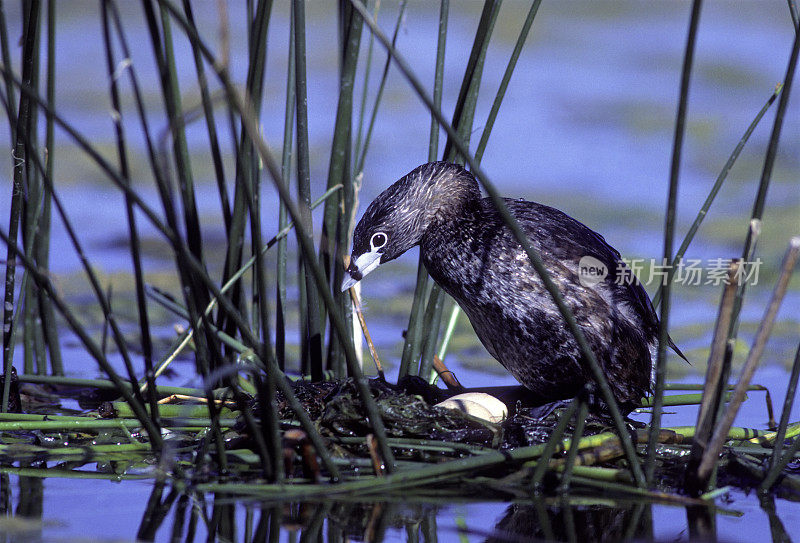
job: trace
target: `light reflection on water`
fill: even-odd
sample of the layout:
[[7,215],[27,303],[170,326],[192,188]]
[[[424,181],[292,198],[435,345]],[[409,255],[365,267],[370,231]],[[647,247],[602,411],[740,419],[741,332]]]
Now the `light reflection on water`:
[[[618,3],[591,7],[588,3],[544,2],[511,84],[484,159],[484,168],[507,196],[530,198],[563,209],[599,231],[626,256],[656,257],[661,254],[661,232],[680,65],[689,10],[688,3]],[[680,236],[745,128],[783,75],[792,33],[784,2],[777,1],[737,5],[726,2],[705,3],[692,85],[679,202]],[[86,81],[105,81],[102,63],[85,61],[97,52],[99,25],[92,2],[83,14],[65,8],[59,38],[59,109],[94,141],[112,141],[105,85],[87,86]],[[125,247],[109,243],[125,237],[120,193],[99,184],[97,171],[76,159],[62,135],[55,153],[59,171],[60,192],[93,261],[106,273],[130,268]],[[66,520],[67,528],[46,528],[44,533],[129,538],[135,534],[149,488],[145,483],[106,484],[96,495],[68,480],[47,480],[44,518]],[[424,160],[427,153],[428,114],[393,70],[366,166],[361,208],[388,184]],[[701,231],[688,256],[707,258],[738,255],[772,119],[771,112],[757,129],[710,214],[708,222],[736,226]],[[310,5],[309,94],[314,193],[322,192],[329,160],[326,154],[335,112],[336,59],[330,44],[336,40],[335,20],[321,8]],[[784,216],[798,213],[800,119],[792,107],[786,119],[760,247],[773,269],[789,234],[800,226]],[[677,289],[673,320],[675,341],[695,349],[707,345],[719,295],[715,289]],[[286,5],[277,3],[274,16],[267,82],[264,115],[264,132],[273,145],[280,140],[287,19]],[[419,67],[418,74],[424,81],[432,80],[437,10],[420,3],[411,3],[398,46]],[[473,3],[452,10],[444,111],[451,111],[480,5]],[[524,4],[507,3],[497,25],[500,42],[490,50],[476,128],[480,129],[512,44]],[[489,529],[504,514],[505,504],[454,504],[441,509],[437,518],[441,540],[456,539],[456,517],[464,517],[469,528]],[[375,273],[365,284],[365,296],[375,298],[373,337],[386,348],[397,347],[403,320],[380,314],[380,301],[397,282]],[[719,536],[732,540],[767,533],[769,520],[753,500],[738,496],[732,507],[747,511],[744,519],[717,516]],[[777,348],[767,348],[766,363],[753,380],[768,386],[779,409],[787,375],[781,367],[797,340],[796,333]],[[687,538],[685,510],[661,505],[652,507],[657,538]],[[56,227],[52,263],[55,274],[72,274],[79,265],[62,230]],[[199,202],[209,238],[222,231],[211,182],[201,185]],[[460,365],[458,351],[449,360],[464,384],[514,384],[508,375],[488,374]],[[766,282],[749,290],[743,319],[759,320],[772,285]],[[752,393],[736,424],[764,428],[762,393]],[[156,95],[158,84],[145,47],[133,55],[146,88]],[[693,424],[693,408],[676,408],[664,424]],[[798,292],[794,291],[778,317],[797,324]],[[132,16],[126,18],[131,41],[146,43],[145,31]],[[189,129],[190,147],[205,153],[203,128]],[[215,29],[214,8],[197,13],[210,37]],[[800,513],[795,503],[779,502],[778,513],[797,520]],[[703,354],[695,353],[697,364],[685,381],[702,379]],[[146,261],[151,270],[169,269],[170,262],[152,256]],[[197,101],[190,72],[185,72],[182,88]],[[405,539],[405,528],[388,528],[386,539]],[[382,21],[387,27],[397,6],[386,2]],[[402,279],[408,287],[390,296],[410,296],[414,274]],[[132,126],[130,135],[136,152],[143,153],[140,136]],[[703,328],[699,336],[682,337],[681,326]],[[233,51],[243,51],[244,32],[234,33]],[[11,172],[8,153],[0,153],[0,172]],[[152,188],[139,182],[147,202],[157,203]],[[233,57],[233,71],[243,80],[242,57]],[[270,211],[276,206],[273,193],[266,191],[263,206]],[[95,368],[87,363],[71,372],[93,376]],[[151,123],[163,129],[162,114],[152,111]],[[186,47],[179,44],[177,54],[191,66]],[[0,198],[0,217],[7,216],[8,198]],[[102,528],[97,527],[96,509],[104,510]],[[144,235],[155,236],[154,230],[141,220]],[[9,20],[18,20],[14,5],[8,5]],[[410,267],[417,259],[408,254],[404,260]],[[800,407],[795,406],[792,419],[800,419]],[[113,495],[118,506],[104,508]]]
[[[271,521],[280,531],[279,541],[292,541],[294,537],[343,536],[356,541],[407,541],[415,535],[425,541],[524,541],[539,540],[582,541],[631,539],[665,541],[687,541],[710,534],[722,541],[752,541],[755,534],[764,535],[777,528],[790,536],[797,519],[788,502],[766,503],[762,509],[754,497],[747,498],[738,492],[732,493],[733,502],[717,506],[714,529],[703,533],[704,510],[675,504],[656,504],[574,495],[567,500],[552,498],[518,500],[513,503],[480,502],[476,496],[465,495],[463,499],[416,501],[276,503],[231,500],[222,495],[206,495],[204,505],[198,501],[198,496],[189,495],[186,508],[181,511],[178,506],[180,497],[170,497],[167,489],[160,496],[165,506],[149,516],[145,515],[146,505],[156,485],[150,483],[129,481],[124,484],[96,481],[92,494],[71,480],[49,479],[43,481],[45,500],[43,504],[31,496],[20,501],[17,478],[13,476],[11,493],[13,506],[40,507],[44,522],[28,521],[0,526],[0,534],[21,541],[85,540],[100,541],[128,541],[140,534],[149,534],[157,541],[169,540],[176,525],[183,538],[189,529],[192,508],[205,507],[194,528],[195,540],[205,540],[210,532],[220,537],[226,533],[219,523],[219,518],[230,517],[235,541],[264,541]],[[42,479],[23,481],[28,491],[38,487]]]

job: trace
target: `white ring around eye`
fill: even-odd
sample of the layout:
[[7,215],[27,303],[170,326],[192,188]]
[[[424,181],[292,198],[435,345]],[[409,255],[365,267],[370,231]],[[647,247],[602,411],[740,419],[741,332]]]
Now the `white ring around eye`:
[[388,241],[388,237],[385,233],[381,232],[376,232],[371,236],[370,243],[371,251],[376,251],[381,248],[385,246]]

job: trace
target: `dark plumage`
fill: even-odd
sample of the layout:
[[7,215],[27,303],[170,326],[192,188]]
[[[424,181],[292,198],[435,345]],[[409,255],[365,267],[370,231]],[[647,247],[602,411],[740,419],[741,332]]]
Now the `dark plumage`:
[[[533,392],[542,403],[575,397],[586,384],[593,392],[593,379],[568,328],[525,253],[488,198],[482,198],[475,177],[459,165],[439,161],[420,166],[385,190],[370,204],[354,231],[352,259],[342,290],[351,286],[380,264],[394,259],[419,243],[422,257],[430,276],[462,307],[483,345],[518,381]],[[622,410],[627,414],[650,389],[652,364],[657,343],[658,320],[645,290],[620,260],[619,252],[606,243],[603,237],[561,211],[534,202],[506,199],[506,204],[518,220],[568,303],[603,369]],[[609,269],[605,279],[590,287],[579,282],[578,262],[587,255],[598,260]],[[619,284],[618,275],[626,272],[627,280]]]

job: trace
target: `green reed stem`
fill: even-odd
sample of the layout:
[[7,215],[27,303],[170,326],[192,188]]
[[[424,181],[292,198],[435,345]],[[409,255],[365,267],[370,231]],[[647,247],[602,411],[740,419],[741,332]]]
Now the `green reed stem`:
[[[353,149],[357,155],[362,146],[365,119],[367,108],[367,100],[373,59],[374,37],[371,33],[368,42],[367,52],[365,62],[365,67],[363,76],[357,123],[357,131]],[[380,2],[375,2],[373,14],[373,18],[377,20],[378,14],[380,7]],[[404,9],[405,1],[401,5],[401,9]],[[358,176],[358,170],[356,166],[355,172]]]
[[[486,0],[475,37],[463,80],[461,89],[454,113],[453,124],[465,146],[469,146],[477,101],[485,58],[494,25],[500,9],[501,0]],[[428,306],[433,312],[426,321],[436,328],[425,328],[427,335],[424,339],[423,357],[420,366],[426,368],[429,375],[433,364],[433,354],[439,334],[439,325],[443,306],[442,301],[444,294],[439,285],[433,284],[428,299]],[[449,161],[463,163],[463,159],[459,157],[458,151],[454,149],[449,136],[444,151],[444,159]]]
[[717,457],[722,448],[729,429],[732,425],[739,408],[746,394],[746,390],[758,365],[765,345],[771,331],[774,320],[787,289],[791,275],[800,254],[800,237],[795,237],[790,242],[781,267],[781,273],[776,284],[771,298],[761,322],[731,400],[728,406],[724,416],[716,427],[697,471],[697,477],[701,482],[707,481],[716,462]]
[[[284,116],[283,144],[281,162],[281,171],[283,185],[288,188],[290,184],[292,166],[293,128],[296,105],[295,100],[295,49],[294,20],[290,17],[289,43],[287,65],[286,100]],[[286,240],[282,238],[278,242],[276,270],[276,332],[275,347],[278,366],[281,370],[285,370],[285,345],[287,300],[286,285],[288,250]],[[288,224],[287,212],[284,203],[279,201],[279,209],[278,226],[281,231],[287,228]]]
[[[402,353],[399,375],[404,375],[408,373],[411,362],[419,359],[423,332],[422,322],[425,306],[423,301],[427,299],[429,278],[427,271],[424,266],[422,255],[420,255],[417,267],[417,276],[407,330]],[[436,65],[433,92],[433,102],[436,109],[441,109],[442,92],[444,72],[445,51],[449,13],[449,0],[441,0],[438,33]],[[437,119],[432,114],[431,121],[428,161],[434,161],[438,155],[439,131],[439,125]],[[387,59],[387,65],[391,59],[391,55]]]
[[[453,125],[464,144],[468,147],[472,130],[474,115],[486,53],[496,19],[499,13],[501,0],[486,0],[483,9],[473,43],[453,116]],[[463,163],[464,157],[459,157],[459,151],[455,148],[452,138],[448,137],[443,154],[445,160],[453,162]]]
[[[52,198],[68,236],[77,254],[97,300],[100,305],[107,322],[111,328],[114,341],[123,360],[129,379],[133,385],[136,381],[136,376],[127,346],[127,344],[112,312],[108,298],[104,293],[93,267],[86,256],[76,232],[61,203],[60,199],[54,191],[51,179],[44,175],[45,170],[38,155],[31,153],[29,162],[43,174],[43,180],[51,194]],[[133,391],[137,402],[144,403],[141,395],[137,389]],[[27,139],[27,134],[23,131],[17,132],[24,137],[26,146],[30,143]],[[42,271],[38,269],[39,275],[44,275]]]
[[[13,80],[8,74],[4,74],[5,92],[9,107],[7,112],[7,116],[12,146],[16,139],[16,130],[14,114],[17,110]],[[3,66],[13,66],[11,56],[8,38],[8,29],[5,17],[5,11],[0,3],[0,46],[2,57]]]
[[732,351],[730,343],[727,339],[727,334],[730,327],[735,296],[737,289],[737,275],[741,262],[737,259],[731,262],[729,267],[717,318],[705,376],[700,408],[698,412],[696,425],[697,429],[693,442],[689,461],[686,472],[686,488],[690,493],[697,494],[703,491],[702,484],[696,477],[698,467],[711,435],[721,404],[724,400],[722,392],[725,388],[725,384],[722,380],[727,359]]
[[[166,111],[170,124],[176,167],[175,171],[179,181],[182,209],[185,224],[187,244],[191,252],[203,263],[202,240],[190,159],[182,115],[181,94],[177,76],[176,62],[174,52],[171,26],[168,14],[162,6],[160,17],[162,35],[159,31],[154,14],[148,15],[151,39],[156,52],[155,57],[157,61]],[[149,3],[145,3],[145,11],[148,12]]]
[[[402,355],[409,356],[407,363],[408,372],[419,375],[430,382],[433,375],[433,351],[436,347],[436,342],[442,317],[442,307],[446,295],[435,285],[429,291],[428,286],[428,274],[420,254],[417,266],[417,278],[405,342]],[[433,100],[436,107],[441,108],[442,102],[442,88],[444,76],[444,55],[447,38],[447,23],[449,18],[450,4],[449,0],[442,0],[439,9],[439,36],[436,47],[436,70],[433,83]],[[439,153],[439,125],[431,115],[430,143],[428,145],[428,162],[434,161]],[[419,372],[411,368],[412,363],[416,366],[415,360],[420,359]],[[428,307],[424,311],[422,301],[427,293]],[[387,72],[392,57],[387,54],[386,63]]]
[[[56,115],[56,121],[62,126],[125,193],[130,196],[156,227],[165,234],[175,249],[175,261],[187,307],[191,316],[197,315],[194,293],[197,289],[192,286],[199,278],[207,285],[211,282],[204,269],[192,265],[192,259],[183,258],[183,254],[191,252],[187,247],[184,251],[178,247],[182,242],[177,234],[179,230],[177,215],[174,204],[171,184],[167,178],[167,168],[165,162],[166,151],[160,155],[156,152],[151,133],[142,95],[135,70],[134,65],[129,63],[122,67],[128,74],[139,119],[144,137],[149,162],[156,184],[168,227],[164,226],[153,211],[142,203],[135,194],[126,189],[125,184],[80,135]],[[107,2],[118,36],[124,58],[132,58],[120,16],[114,3]],[[208,354],[206,347],[206,339],[214,339],[201,336],[197,342],[198,346],[196,362],[199,373],[204,376],[209,370]],[[155,41],[160,42],[154,14],[152,10],[147,10],[146,15]],[[198,303],[202,301],[203,293],[198,292]],[[160,50],[154,47],[155,56],[160,56]]]
[[[622,469],[608,468],[593,466],[588,466],[576,465],[572,467],[572,473],[576,476],[597,480],[629,484],[633,482],[628,471]],[[565,463],[565,473],[566,471],[566,465],[570,465]]]
[[[31,104],[28,116],[30,123],[22,129],[18,129],[17,136],[24,134],[26,141],[24,155],[20,168],[23,173],[23,182],[26,192],[22,200],[21,217],[22,225],[21,234],[24,251],[35,259],[36,251],[35,234],[39,217],[39,203],[42,191],[40,178],[35,170],[25,165],[32,156],[38,156],[38,122],[36,122],[38,111],[35,104]],[[41,351],[35,341],[38,318],[36,303],[35,285],[30,281],[26,281],[23,273],[23,280],[19,289],[18,305],[20,309],[15,316],[14,329],[22,319],[23,350],[24,368],[33,370],[34,362],[38,360]],[[31,51],[32,55],[31,85],[37,87],[39,83],[41,16],[38,6],[37,13],[33,14],[23,9],[23,27],[27,18],[34,17],[38,19],[34,45]],[[10,357],[13,361],[13,344]]]
[[[34,102],[29,97],[21,96],[16,123],[11,123],[14,127],[14,139],[12,149],[13,164],[11,202],[9,213],[9,232],[5,265],[3,316],[3,354],[4,384],[0,411],[7,412],[10,387],[14,338],[11,334],[14,311],[14,295],[15,291],[17,243],[19,230],[23,209],[23,197],[25,190],[26,159],[28,158],[26,150],[26,138],[32,122],[31,116]],[[32,0],[28,6],[28,18],[22,40],[23,46],[22,79],[25,85],[29,86],[33,83],[35,64],[35,49],[38,40],[40,4],[39,0]],[[6,103],[9,120],[14,115],[8,102]],[[6,73],[7,82],[12,76],[9,69]]]
[[[394,448],[404,449],[423,450],[437,452],[445,452],[450,453],[454,452],[466,454],[482,454],[493,451],[493,449],[485,447],[463,443],[447,441],[440,441],[428,439],[400,438],[388,438],[387,442]],[[335,443],[350,444],[363,444],[364,440],[362,437],[338,436],[332,439]],[[430,461],[437,461],[435,457],[431,457]]]
[[55,478],[68,479],[82,479],[107,480],[116,482],[126,480],[140,480],[151,479],[156,476],[152,474],[111,474],[73,470],[53,468],[29,468],[0,466],[0,473],[13,474],[22,477]]
[[[751,215],[751,221],[756,220],[760,223],[763,217],[767,194],[777,153],[783,122],[787,108],[800,51],[800,31],[795,32],[794,40],[783,83],[784,87],[781,93],[776,112],[757,193]],[[752,228],[748,231],[742,254],[745,270],[748,268],[750,256],[754,250],[758,232],[754,232]],[[745,281],[740,287],[740,293],[734,311],[734,318],[728,338],[735,338],[737,333],[741,303],[745,290]]]
[[423,323],[425,311],[425,301],[431,291],[428,287],[429,281],[428,273],[424,266],[423,259],[420,254],[417,269],[417,276],[408,325],[406,331],[404,345],[401,357],[401,362],[398,371],[398,378],[409,374],[413,374],[412,365],[416,366],[416,362],[419,358],[422,345],[424,328]]
[[613,482],[601,480],[575,475],[572,479],[574,484],[585,486],[596,489],[608,494],[617,494],[640,497],[657,501],[662,501],[681,503],[695,503],[694,499],[679,495],[649,490]]
[[[779,84],[753,120],[731,154],[716,180],[683,240],[671,263],[671,268],[679,264],[700,226],[729,173],[755,128],[781,91],[783,85]],[[659,287],[652,299],[653,307],[659,307],[662,293],[662,286]]]
[[[220,81],[225,88],[230,102],[242,115],[243,129],[256,144],[260,156],[271,177],[280,197],[285,203],[289,214],[296,223],[300,218],[300,213],[280,180],[280,171],[266,145],[261,137],[248,102],[243,99],[229,77],[224,67],[214,63],[215,70]],[[363,376],[352,345],[344,344],[345,352],[349,371],[353,375],[372,427],[388,472],[394,471],[394,458],[390,448],[386,444],[386,432],[374,399],[370,393],[367,380]],[[314,254],[314,248],[310,237],[301,224],[297,224],[299,242],[307,266],[310,270],[325,304],[329,309],[334,307],[333,299],[326,285],[326,278],[318,266]],[[189,25],[178,11],[165,0],[159,0],[160,5],[166,8],[183,28],[188,38],[196,41],[202,48],[203,55],[210,59],[214,58],[209,49],[202,41],[194,28]],[[336,315],[332,321],[339,334],[346,333],[345,323]],[[187,260],[191,261],[191,255],[187,255]],[[220,302],[224,304],[225,299],[221,297]],[[232,315],[236,318],[236,312],[232,311]],[[218,294],[215,288],[211,293]]]
[[[308,130],[307,75],[306,71],[305,4],[303,0],[296,0],[292,3],[295,34],[295,64],[297,142],[298,209],[300,214],[297,219],[302,225],[302,229],[298,229],[298,242],[313,246],[313,227],[310,210],[311,199]],[[308,346],[310,373],[314,380],[321,380],[323,368],[322,351],[322,315],[323,307],[319,300],[321,288],[328,292],[327,278],[320,284],[315,284],[312,274],[307,273],[310,265],[307,254],[301,264],[306,270],[306,282],[299,288],[304,289],[307,302],[306,308],[305,341]],[[299,238],[306,235],[306,239],[301,242]],[[331,311],[335,311],[334,306],[330,306]]]
[[[539,7],[541,0],[534,0],[526,18],[503,76],[485,125],[477,148],[474,155],[476,162],[480,163],[506,91],[517,62]],[[460,314],[460,307],[456,304],[452,309],[448,324],[438,355],[439,359],[444,361],[451,336]],[[438,127],[433,120],[437,136],[438,134]]]
[[[770,390],[765,386],[758,384],[748,385],[747,391],[761,391],[765,392],[765,406],[769,420],[768,427],[773,428],[778,425],[774,422],[774,410],[772,402]],[[705,386],[704,383],[698,383],[694,384],[688,383],[666,383],[664,390],[704,390]],[[725,390],[733,390],[736,385],[728,384],[722,388]]]
[[[231,223],[231,211],[221,151],[218,138],[213,106],[204,65],[200,53],[195,44],[191,44],[193,53],[198,84],[200,89],[203,112],[206,122],[209,143],[218,191],[226,235],[230,233]],[[183,5],[187,20],[190,24],[195,25],[191,4],[190,0],[184,0]]]
[[[445,358],[453,335],[457,324],[460,313],[460,306],[455,304],[451,312],[445,331],[440,349],[438,353],[438,357],[443,363]],[[436,376],[432,376],[433,379],[436,379]]]
[[[0,421],[40,421],[63,420],[79,420],[90,421],[97,420],[97,417],[93,416],[88,416],[82,415],[78,416],[56,415],[47,414],[47,415],[23,413],[0,413]],[[146,445],[142,444],[140,446],[148,451],[149,449]],[[18,447],[18,444],[13,445]]]
[[[449,0],[441,0],[440,5],[436,59],[433,92],[433,103],[436,108],[440,109],[442,100],[445,58],[445,54],[449,15]],[[431,120],[429,144],[428,161],[434,161],[438,155],[439,141],[439,133],[440,129],[439,124],[435,116],[431,114]],[[391,56],[387,57],[390,61]]]
[[[349,4],[341,3],[339,9],[343,32],[341,48],[341,63],[337,109],[329,163],[327,188],[339,185],[344,187],[338,198],[326,200],[319,251],[320,263],[328,278],[333,280],[333,286],[342,284],[344,255],[349,253],[350,218],[353,214],[355,199],[355,188],[350,169],[350,159],[352,147],[353,97],[355,76],[358,60],[363,22],[358,14],[349,8]],[[327,367],[333,369],[336,377],[343,378],[346,374],[346,362],[332,325],[328,344],[329,352]],[[333,287],[336,306],[332,311],[339,311],[348,326],[348,330],[352,331],[352,307],[349,293]],[[353,336],[351,331],[340,341],[353,342]]]
[[[40,313],[50,359],[51,370],[53,374],[58,375],[63,374],[63,362],[59,340],[58,329],[53,306],[46,294],[39,291]],[[48,7],[47,74],[46,96],[51,108],[55,108],[56,52],[56,0],[48,0]],[[51,224],[51,196],[49,191],[45,190],[43,197],[42,210],[37,247],[37,262],[42,269],[49,269],[50,238]],[[45,161],[46,176],[52,180],[54,172],[54,139],[55,129],[52,116],[46,114],[45,137],[45,146],[47,153]]]
[[787,0],[788,5],[792,22],[796,32],[800,29],[800,17],[798,17],[798,11],[797,6],[795,0]]
[[559,417],[557,425],[550,435],[536,464],[530,483],[532,489],[535,493],[540,491],[543,479],[549,467],[550,460],[556,451],[558,446],[562,444],[562,438],[568,426],[578,409],[580,400],[573,399]]
[[[23,281],[20,289],[19,302],[22,312],[23,353],[24,367],[33,371],[34,363],[38,373],[43,368],[44,347],[37,340],[37,329],[40,325],[35,283],[31,281]],[[35,260],[38,254],[36,238],[41,209],[40,204],[43,192],[41,177],[36,169],[25,166],[24,171],[24,184],[26,191],[23,201],[21,222],[23,226],[21,233],[24,251]],[[29,163],[30,157],[39,156],[38,107],[33,103],[29,112],[30,123],[23,132],[17,131],[25,134],[25,162]],[[39,87],[41,58],[40,46],[42,27],[42,13],[37,14],[39,28],[36,32],[36,42],[32,51],[34,56],[31,83],[32,87]],[[23,19],[35,16],[23,10]]]
[[[179,418],[183,419],[208,418],[208,412],[206,406],[202,404],[172,404],[166,403],[156,405],[159,418],[167,418],[172,419]],[[111,403],[119,419],[125,419],[134,417],[132,408],[125,401],[116,401]],[[219,416],[229,419],[235,419],[240,413],[227,407],[221,407],[218,411]],[[148,405],[148,412],[152,414]]]
[[[34,341],[35,337],[36,319],[34,312],[34,306],[30,301],[35,299],[34,286],[31,281],[22,281],[18,301],[21,307],[22,324],[21,328],[23,333],[23,366],[26,372],[39,372],[38,364],[34,367],[37,357],[37,349]],[[33,206],[26,206],[26,212]],[[27,219],[25,223],[30,224]]]
[[[48,384],[58,386],[81,387],[102,389],[105,390],[116,390],[117,386],[113,381],[102,379],[89,379],[58,376],[35,375],[29,374],[19,374],[18,378],[20,382]],[[160,398],[174,394],[203,397],[205,392],[201,389],[160,385],[155,388]],[[131,385],[127,382],[123,382],[123,388],[128,389],[132,389]],[[19,414],[8,414],[10,416]],[[215,396],[221,396],[221,393]]]
[[[186,304],[193,321],[198,312],[196,307],[205,305],[208,295],[206,286],[210,281],[203,265],[195,265],[202,248],[197,221],[193,190],[187,183],[190,178],[188,168],[188,153],[185,140],[184,120],[181,114],[179,98],[174,97],[178,92],[171,52],[171,37],[169,24],[162,9],[161,15],[165,46],[161,46],[162,40],[158,22],[152,4],[147,2],[144,6],[146,19],[161,82],[162,93],[170,123],[161,140],[161,153],[156,153],[150,133],[139,87],[132,64],[127,67],[140,121],[144,131],[149,161],[152,169],[170,233],[168,237],[175,249],[175,259]],[[203,376],[208,375],[212,365],[216,366],[222,358],[216,338],[208,330],[196,338],[195,366],[198,373]],[[173,147],[181,188],[184,210],[184,224],[187,232],[185,241],[180,238],[178,222],[167,160],[167,137],[172,134]],[[115,4],[111,11],[125,58],[131,58],[124,31]],[[222,438],[216,423],[212,425],[219,454],[222,447]],[[210,404],[209,413],[214,419],[214,406]],[[201,273],[193,273],[190,268],[199,269]],[[184,258],[186,253],[192,255],[191,259]]]
[[477,148],[475,152],[475,160],[480,163],[502,102],[509,83],[519,57],[526,40],[535,17],[541,4],[541,0],[534,0],[524,22],[513,51],[504,73],[485,125]]
[[[269,313],[268,291],[266,281],[267,274],[260,251],[261,245],[260,165],[253,147],[252,143],[243,139],[241,147],[244,151],[241,168],[243,189],[250,218],[251,242],[251,253],[257,257],[253,285],[254,299],[258,307],[253,309],[253,320],[255,329],[260,331],[263,343],[261,357],[273,356],[271,344],[271,329]],[[273,0],[259,0],[254,17],[251,21],[252,29],[250,33],[247,93],[256,115],[260,115],[263,92],[267,50],[268,30]],[[236,262],[241,262],[241,254]],[[249,309],[243,300],[244,308]],[[226,63],[230,59],[223,59]]]
[[[230,228],[228,232],[228,241],[224,267],[223,282],[227,281],[231,273],[240,266],[245,238],[245,231],[247,220],[247,207],[243,190],[244,184],[249,183],[252,175],[252,159],[253,151],[243,135],[239,135],[240,141],[235,145],[236,161],[234,197],[232,207]],[[233,303],[246,318],[247,306],[242,297],[243,287],[237,283],[230,297]],[[222,315],[217,315],[217,326],[231,335],[235,335],[235,330],[229,319]],[[236,123],[235,116],[231,111],[230,116],[234,138],[236,133],[235,127]],[[248,81],[250,81],[250,75],[253,65],[251,64],[248,71]]]
[[[333,298],[327,286],[327,280],[314,258],[313,242],[302,224],[298,223],[301,219],[300,212],[291,199],[286,189],[281,183],[280,171],[258,131],[253,118],[243,114],[245,129],[257,144],[258,151],[273,180],[274,184],[286,206],[289,214],[295,222],[301,249],[305,258],[306,268],[315,282],[318,290],[332,318],[332,323],[341,338],[348,332],[344,319],[334,310],[335,306]],[[361,399],[372,427],[388,472],[394,471],[394,457],[386,442],[386,432],[375,401],[370,392],[367,380],[364,376],[359,365],[352,342],[342,342],[345,353],[349,372],[353,377],[357,385]],[[220,73],[220,77],[232,101],[242,113],[247,112],[247,107],[226,74]]]
[[760,485],[759,488],[763,490],[767,490],[772,488],[789,463],[796,460],[796,456],[800,450],[800,438],[795,438],[791,446],[787,448],[780,458],[780,460],[771,466],[766,476]]
[[[695,394],[677,394],[664,396],[662,407],[669,407],[691,405],[696,405],[700,404],[703,395],[699,393]],[[652,407],[653,403],[653,397],[649,397],[642,400],[641,405],[642,408]],[[728,401],[730,394],[723,395],[723,401]]]
[[418,375],[429,382],[433,373],[433,362],[436,346],[436,338],[438,337],[440,328],[444,302],[446,297],[445,293],[441,289],[437,289],[431,293],[422,328],[429,333],[423,339],[422,355],[419,368]]
[[[148,399],[150,407],[150,413],[155,413],[154,424],[158,427],[158,420],[156,407],[158,399],[152,391],[155,384],[153,370],[153,346],[150,330],[141,255],[141,245],[134,210],[134,206],[129,196],[125,195],[126,215],[128,226],[131,256],[134,270],[135,290],[142,350],[145,368],[145,376],[151,389]],[[106,52],[107,72],[110,83],[109,87],[113,111],[112,120],[114,125],[120,174],[121,178],[130,185],[130,177],[127,151],[119,93],[115,71],[117,67],[112,46],[106,2],[101,2],[104,47]]]
[[[680,94],[673,145],[669,187],[664,232],[664,241],[663,264],[672,262],[673,244],[677,207],[678,185],[690,81],[702,0],[693,0],[682,71]],[[672,279],[674,272],[673,266],[667,266],[666,275],[662,288],[663,298],[660,308],[658,336],[659,340],[655,374],[654,399],[645,465],[646,482],[650,485],[654,483],[657,438],[661,423],[667,352],[669,337],[668,331],[671,302],[670,296]]]
[[432,101],[404,58],[391,46],[390,42],[361,6],[357,2],[353,2],[355,9],[359,10],[367,25],[394,59],[403,74],[417,95],[436,118],[458,149],[466,158],[472,172],[483,186],[501,217],[526,252],[537,274],[552,297],[588,364],[602,396],[608,407],[621,441],[635,479],[638,485],[644,485],[644,477],[634,448],[615,399],[606,378],[572,312],[565,302],[558,287],[550,277],[539,254],[533,247],[515,217],[511,214],[501,196],[480,167],[469,154],[469,150],[463,143],[456,132]]
[[[251,236],[255,261],[254,284],[258,297],[258,310],[260,321],[261,340],[255,348],[259,358],[271,364],[276,362],[271,342],[271,327],[269,323],[269,312],[268,291],[266,282],[267,276],[264,260],[264,251],[262,251],[260,209],[257,193],[257,173],[250,176],[246,176],[242,188],[250,214]],[[262,460],[262,468],[267,479],[279,481],[284,479],[280,463],[281,437],[274,396],[275,386],[267,387],[259,405],[266,427],[265,433],[269,440],[272,454],[267,452],[262,431],[255,423],[247,400],[241,394],[235,382],[231,381],[229,385],[242,409],[246,423],[253,433],[257,448]],[[267,377],[270,382],[280,377],[274,374]]]
[[[380,103],[381,103],[391,63],[391,58],[387,57],[370,116],[365,138],[361,146],[360,135],[355,148],[357,154],[354,171],[356,175],[362,173],[364,166],[367,152],[376,120]],[[404,13],[407,5],[407,0],[402,0],[400,4],[399,10],[392,38],[392,44],[395,45],[398,38]],[[372,44],[373,36],[370,34],[370,47]],[[366,92],[367,74],[365,77],[365,96]]]
[[[794,401],[797,388],[798,380],[800,376],[800,346],[799,344],[795,357],[789,379],[780,421],[778,427],[771,458],[769,462],[769,468],[768,475],[772,476],[771,470],[778,464],[780,459],[784,441],[786,437],[791,411]],[[766,489],[769,487],[765,486],[762,488]]]
[[[124,398],[135,409],[139,424],[145,427],[149,436],[153,449],[159,452],[162,448],[162,442],[160,432],[141,404],[131,393],[130,388],[125,388],[125,383],[117,374],[100,349],[91,338],[68,307],[57,294],[49,278],[38,270],[30,259],[22,253],[16,252],[17,257],[40,288],[47,291],[58,311],[62,314],[68,325],[78,337],[87,350],[109,377]],[[0,238],[9,246],[10,242],[8,235],[0,229]],[[134,392],[138,392],[137,388]]]
[[[283,147],[281,161],[281,182],[287,190],[290,184],[292,159],[293,125],[296,107],[295,82],[295,49],[294,18],[290,16],[289,47],[287,63],[286,100],[284,118]],[[285,353],[286,315],[287,295],[286,290],[287,256],[288,251],[286,239],[280,239],[278,243],[276,269],[276,322],[275,335],[276,365],[281,371],[285,371]],[[267,372],[266,386],[268,393],[262,401],[268,401],[274,405],[274,397],[271,391],[277,389],[276,380],[281,378],[272,371]],[[280,230],[288,229],[289,225],[285,205],[280,200],[278,224]],[[273,438],[273,454],[275,458],[280,458],[280,441]],[[275,474],[280,480],[284,475],[282,469],[278,466]],[[272,428],[273,435],[277,429]]]
[[[575,462],[579,449],[579,443],[582,438],[588,413],[588,403],[583,397],[579,401],[579,405],[575,421],[575,425],[571,439],[570,444],[564,464],[564,468],[558,488],[558,492],[562,494],[568,492],[570,487],[570,483],[575,466]],[[575,474],[580,476],[580,473]]]

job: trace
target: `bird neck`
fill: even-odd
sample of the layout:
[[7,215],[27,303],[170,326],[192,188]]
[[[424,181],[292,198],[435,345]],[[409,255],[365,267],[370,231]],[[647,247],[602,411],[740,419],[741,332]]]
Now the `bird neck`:
[[477,182],[472,174],[459,165],[444,163],[432,163],[437,167],[433,175],[427,178],[423,184],[423,191],[426,196],[422,199],[425,203],[422,220],[424,225],[424,229],[439,228],[443,225],[461,221],[469,218],[480,211],[481,195]]

